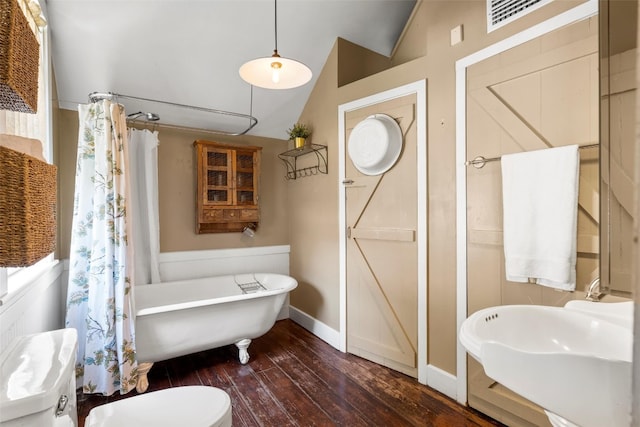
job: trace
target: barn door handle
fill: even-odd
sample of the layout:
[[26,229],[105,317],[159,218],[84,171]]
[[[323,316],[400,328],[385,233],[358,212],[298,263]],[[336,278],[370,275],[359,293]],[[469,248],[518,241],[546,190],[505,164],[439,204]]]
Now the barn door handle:
[[345,185],[350,185],[354,183],[354,180],[350,179],[346,179],[342,181],[342,184]]
[[351,237],[351,228],[349,225],[347,228],[347,238],[350,239]]

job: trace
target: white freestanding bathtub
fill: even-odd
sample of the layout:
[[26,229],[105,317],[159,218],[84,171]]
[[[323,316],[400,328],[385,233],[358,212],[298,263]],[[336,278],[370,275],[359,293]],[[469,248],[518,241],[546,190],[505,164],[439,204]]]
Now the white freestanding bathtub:
[[136,347],[139,377],[136,390],[141,393],[148,388],[147,374],[154,362],[160,361],[196,352],[232,344],[238,346],[240,362],[244,364],[249,360],[247,349],[252,339],[259,337],[272,328],[289,292],[297,287],[297,281],[289,276],[265,273],[222,276],[162,283],[135,287],[136,321]]

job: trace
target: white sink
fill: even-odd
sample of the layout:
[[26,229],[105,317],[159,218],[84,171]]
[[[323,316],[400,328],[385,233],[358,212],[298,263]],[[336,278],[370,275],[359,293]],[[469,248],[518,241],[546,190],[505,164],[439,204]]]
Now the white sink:
[[544,408],[553,426],[568,426],[575,425],[583,427],[620,426],[629,425],[631,395],[633,302],[612,303],[573,301],[562,307],[553,307],[530,305],[513,305],[492,307],[478,311],[464,321],[459,334],[461,342],[468,352],[482,364],[487,375],[508,388]]

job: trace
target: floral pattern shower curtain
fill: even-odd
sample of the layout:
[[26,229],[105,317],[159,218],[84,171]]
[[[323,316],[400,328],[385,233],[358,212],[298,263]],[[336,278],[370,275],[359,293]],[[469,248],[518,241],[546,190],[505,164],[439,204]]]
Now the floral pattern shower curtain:
[[134,278],[129,215],[130,193],[126,122],[124,107],[104,99],[97,103],[79,106],[79,133],[67,303],[66,327],[77,328],[79,338],[76,371],[78,386],[82,385],[84,393],[99,393],[109,396],[118,390],[123,395],[135,387],[137,376],[137,364],[135,356],[135,311],[130,277]]

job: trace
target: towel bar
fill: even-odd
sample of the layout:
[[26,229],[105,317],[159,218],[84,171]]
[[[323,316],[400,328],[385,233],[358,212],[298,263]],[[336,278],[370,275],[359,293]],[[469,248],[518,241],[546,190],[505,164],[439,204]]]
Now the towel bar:
[[[486,158],[482,156],[477,156],[472,160],[468,160],[465,162],[465,166],[473,165],[475,168],[480,169],[484,167],[486,163],[493,162],[501,160],[501,156],[496,157]],[[577,148],[582,149],[595,148],[601,146],[598,144],[589,144],[587,145],[580,146]]]

